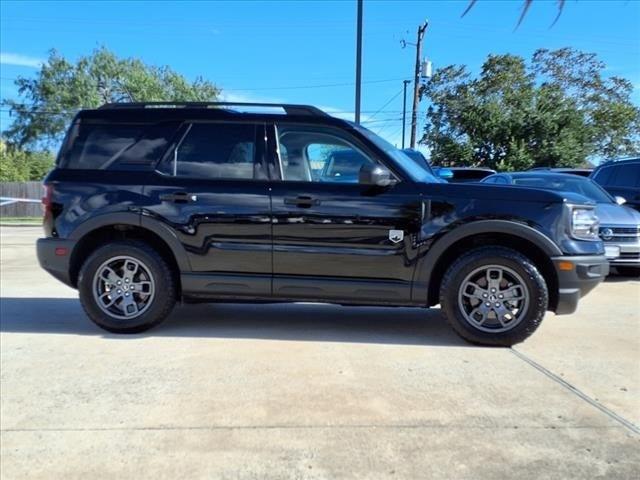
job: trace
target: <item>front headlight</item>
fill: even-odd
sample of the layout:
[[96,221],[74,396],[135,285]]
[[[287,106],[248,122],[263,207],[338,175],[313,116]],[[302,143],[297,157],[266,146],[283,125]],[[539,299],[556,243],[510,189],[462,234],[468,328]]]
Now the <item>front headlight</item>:
[[572,207],[571,218],[571,236],[580,240],[598,240],[599,220],[593,208],[581,207]]

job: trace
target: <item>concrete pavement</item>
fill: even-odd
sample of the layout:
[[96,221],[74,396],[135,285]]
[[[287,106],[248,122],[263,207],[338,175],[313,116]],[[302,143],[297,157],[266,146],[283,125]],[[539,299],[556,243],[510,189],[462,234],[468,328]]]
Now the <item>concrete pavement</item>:
[[438,310],[363,308],[348,308],[325,305],[207,305],[179,307],[165,324],[143,335],[117,336],[101,331],[85,318],[74,292],[38,269],[32,245],[40,229],[1,227],[0,302],[1,478],[281,478],[638,478],[640,467],[640,281],[616,278],[604,284],[584,300],[577,314],[560,318],[549,314],[534,337],[514,349],[475,348],[458,339],[443,321]]

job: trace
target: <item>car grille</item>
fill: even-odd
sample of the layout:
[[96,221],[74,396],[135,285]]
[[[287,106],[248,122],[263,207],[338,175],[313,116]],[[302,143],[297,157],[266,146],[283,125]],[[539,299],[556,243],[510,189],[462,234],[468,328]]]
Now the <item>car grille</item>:
[[619,257],[617,258],[620,260],[626,259],[627,260],[635,260],[640,259],[640,252],[621,252]]
[[[634,243],[639,241],[640,237],[640,226],[634,227],[613,227],[601,226],[599,232],[601,239],[606,242],[621,243]],[[608,233],[607,230],[611,230],[611,238],[605,238],[603,232]]]

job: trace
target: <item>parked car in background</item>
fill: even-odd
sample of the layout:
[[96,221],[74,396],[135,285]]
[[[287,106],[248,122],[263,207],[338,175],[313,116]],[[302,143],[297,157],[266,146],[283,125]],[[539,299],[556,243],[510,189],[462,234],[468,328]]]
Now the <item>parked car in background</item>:
[[404,154],[414,161],[423,168],[425,168],[436,178],[438,182],[446,184],[447,180],[437,175],[431,165],[427,158],[419,151],[414,149],[406,148],[401,150]]
[[492,169],[480,167],[432,167],[436,175],[447,180],[451,183],[463,183],[478,182],[488,176],[496,173],[496,171]]
[[576,175],[586,177],[590,176],[593,170],[592,168],[569,168],[559,167],[555,168],[545,167],[537,167],[527,170],[530,171],[546,171],[556,173],[563,173]]
[[476,182],[489,175],[496,173],[495,170],[478,167],[433,167],[428,160],[420,151],[410,148],[406,148],[401,151],[421,166],[427,169],[442,182],[462,183],[469,182]]
[[560,174],[547,171],[529,171],[525,172],[501,173],[484,178],[481,182],[490,184],[513,185],[540,188],[555,191],[576,193],[596,202],[596,214],[600,220],[599,234],[604,243],[611,266],[615,266],[620,274],[635,276],[640,275],[640,213],[626,206],[618,204],[615,199],[601,187],[590,179],[568,174]]
[[590,178],[599,184],[612,195],[616,197],[620,197],[626,199],[626,205],[640,212],[640,157],[613,161],[602,164],[593,171]]

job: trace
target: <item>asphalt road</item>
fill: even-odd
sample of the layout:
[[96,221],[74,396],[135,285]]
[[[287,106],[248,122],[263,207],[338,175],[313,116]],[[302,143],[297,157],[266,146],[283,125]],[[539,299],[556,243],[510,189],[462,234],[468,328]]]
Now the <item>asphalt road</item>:
[[74,290],[66,288],[38,268],[33,246],[40,228],[6,227],[0,228],[0,390],[0,472],[2,479],[199,478],[234,479],[319,478],[546,478],[638,478],[640,474],[640,281],[613,277],[584,299],[576,315],[560,317],[549,314],[532,338],[513,349],[472,347],[455,337],[437,310],[356,308],[321,305],[203,305],[178,308],[167,322],[145,335],[115,336],[95,328],[84,316]]

